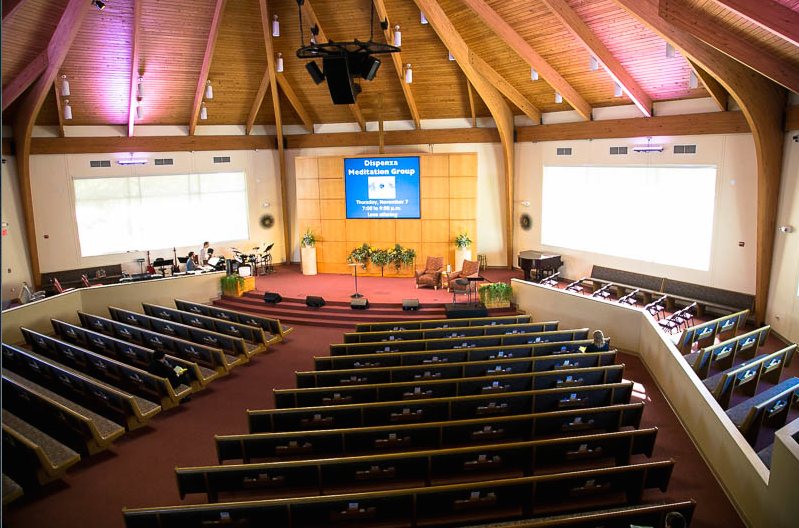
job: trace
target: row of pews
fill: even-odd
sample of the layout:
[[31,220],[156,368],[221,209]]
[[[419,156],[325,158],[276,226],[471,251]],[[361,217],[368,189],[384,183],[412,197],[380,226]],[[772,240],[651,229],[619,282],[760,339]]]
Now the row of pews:
[[[19,497],[24,488],[41,486],[64,477],[67,470],[85,456],[93,455],[111,447],[112,442],[127,432],[143,427],[157,414],[185,403],[190,395],[207,387],[212,381],[228,374],[233,367],[244,364],[293,330],[276,320],[177,299],[175,308],[144,304],[142,313],[109,307],[109,317],[80,312],[76,315],[80,325],[51,318],[53,333],[45,333],[21,327],[24,343],[18,345],[2,344],[3,500],[6,504]],[[184,369],[186,382],[173,386],[168,379],[149,373],[148,368],[155,350],[164,352],[167,366]]]
[[203,494],[209,503],[122,510],[128,528],[229,525],[274,527],[472,525],[482,522],[527,519],[513,526],[595,526],[605,524],[662,526],[666,514],[678,510],[689,522],[695,507],[694,501],[651,504],[653,498],[667,489],[675,461],[652,460],[658,429],[640,427],[645,404],[631,401],[633,384],[623,379],[624,365],[616,363],[616,349],[595,350],[586,329],[558,329],[558,321],[535,323],[524,317],[377,323],[360,326],[322,356],[314,358],[314,371],[296,372],[296,388],[273,390],[275,409],[248,410],[248,434],[215,435],[216,465],[175,468],[179,497]]

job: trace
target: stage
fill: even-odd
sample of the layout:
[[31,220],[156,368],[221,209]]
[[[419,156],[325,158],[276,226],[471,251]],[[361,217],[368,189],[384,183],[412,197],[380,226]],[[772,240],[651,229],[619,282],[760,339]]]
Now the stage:
[[[302,275],[299,264],[275,265],[276,273],[256,277],[256,289],[239,298],[224,296],[213,304],[278,318],[288,324],[309,324],[353,329],[355,322],[371,322],[410,319],[429,319],[445,317],[444,304],[453,302],[453,295],[444,289],[434,290],[428,287],[416,288],[414,277],[358,277],[358,292],[368,299],[370,306],[367,310],[354,310],[350,308],[350,295],[355,292],[354,280],[351,275],[330,274]],[[522,270],[508,270],[503,268],[482,270],[481,275],[491,282],[509,282],[511,278],[522,278]],[[320,308],[308,308],[304,299],[309,296],[321,296],[327,304]],[[263,302],[263,295],[266,291],[279,293],[283,298],[282,302],[273,305]],[[402,299],[418,299],[420,304],[419,311],[402,311]],[[516,313],[513,307],[488,311],[492,315]],[[464,295],[458,295],[456,301],[464,304],[468,298]]]

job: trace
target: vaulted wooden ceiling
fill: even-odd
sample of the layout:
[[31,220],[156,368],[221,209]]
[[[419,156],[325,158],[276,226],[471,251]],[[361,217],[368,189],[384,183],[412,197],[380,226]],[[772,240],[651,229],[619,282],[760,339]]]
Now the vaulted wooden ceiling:
[[[589,70],[590,53],[553,11],[552,5],[566,4],[597,38],[652,101],[705,97],[709,94],[701,82],[697,88],[689,88],[690,65],[679,53],[668,59],[665,41],[611,0],[488,0],[484,1],[593,108],[632,103],[630,96],[614,97],[613,80],[603,68]],[[215,0],[141,0],[138,67],[144,79],[143,118],[135,124],[156,125],[188,125],[214,14]],[[90,10],[60,70],[70,83],[73,119],[66,125],[122,125],[128,122],[134,25],[133,0],[107,0],[105,10]],[[227,0],[208,74],[215,96],[206,102],[209,117],[199,125],[245,125],[267,66],[258,0]],[[431,27],[420,23],[420,12],[413,0],[383,0],[391,25],[399,24],[402,32],[402,61],[413,66],[413,83],[409,86],[421,119],[471,117],[467,80],[455,61],[448,61],[448,52]],[[531,104],[543,113],[571,109],[569,102],[555,103],[555,89],[543,78],[532,82],[529,65],[462,0],[438,1],[472,51],[492,67]],[[314,85],[295,51],[310,38],[307,22],[301,39],[296,0],[268,0],[268,9],[280,19],[280,37],[273,39],[275,51],[283,54],[285,79],[315,124],[355,121],[349,107],[332,105],[326,84]],[[65,4],[58,0],[19,0],[20,7],[7,14],[4,7],[2,42],[3,89],[45,49]],[[714,0],[668,0],[690,15],[711,16],[720,26],[794,70],[799,70],[799,47],[757,26]],[[383,120],[411,120],[411,114],[391,58],[385,54],[376,80],[360,82],[363,89],[357,100],[367,122],[378,120],[378,94],[382,99]],[[371,0],[309,0],[327,37],[332,40],[369,39]],[[54,89],[39,113],[37,125],[55,125],[59,123]],[[267,90],[254,124],[275,123],[271,91]],[[284,124],[303,124],[301,119],[281,90],[280,105]],[[475,93],[475,115],[489,116],[488,109]],[[778,0],[780,4],[799,12],[799,0]],[[14,103],[3,113],[5,122],[14,121]],[[384,34],[375,23],[375,40],[385,42]],[[515,116],[525,113],[516,105],[507,101]]]

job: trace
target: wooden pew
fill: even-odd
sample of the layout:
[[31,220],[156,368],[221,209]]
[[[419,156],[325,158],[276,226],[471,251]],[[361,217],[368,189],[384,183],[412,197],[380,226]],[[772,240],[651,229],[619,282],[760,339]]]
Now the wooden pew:
[[410,449],[437,449],[487,444],[510,441],[525,441],[542,438],[558,437],[574,433],[614,432],[626,427],[639,428],[644,404],[638,403],[513,416],[494,416],[483,418],[416,424],[399,424],[364,428],[319,430],[312,431],[234,435],[215,435],[218,462],[235,459],[248,463],[253,459],[275,459],[344,456],[382,452],[406,451]]
[[482,520],[493,520],[573,511],[586,507],[576,497],[590,495],[590,504],[614,505],[639,503],[645,489],[667,489],[674,463],[673,460],[499,480],[374,492],[213,504],[132,509],[122,509],[127,528],[153,527],[164,528],[192,525],[229,524],[278,528],[298,526],[326,526],[334,522],[348,523],[369,521],[370,526],[390,522],[395,526],[415,526],[445,523],[471,523]]
[[124,427],[74,402],[8,370],[4,370],[2,376],[2,386],[3,406],[18,415],[30,420],[34,425],[80,452],[92,455],[107,449],[114,440],[125,433]]
[[2,504],[4,507],[20,497],[24,494],[23,488],[4,473],[2,475]]
[[[546,343],[539,343],[490,347],[463,348],[446,350],[401,352],[397,350],[381,351],[357,355],[314,357],[314,370],[336,370],[354,368],[363,368],[446,363],[529,357],[567,353],[576,353],[587,349],[593,345],[593,340],[586,339]],[[609,338],[605,339],[610,342]]]
[[754,357],[758,348],[764,344],[770,332],[770,326],[765,326],[759,329],[754,330],[708,347],[703,348],[698,351],[684,356],[684,358],[702,380],[707,378],[711,364],[717,364],[719,368],[726,369],[734,365],[736,357],[744,355]]
[[[154,350],[134,344],[55,319],[51,319],[51,323],[60,339],[83,347],[106,356],[139,368],[146,369]],[[204,367],[194,361],[190,361],[171,355],[166,355],[165,358],[170,367],[179,366],[186,369],[194,392],[201,390],[211,381],[219,377],[219,373],[212,369]]]
[[749,310],[744,310],[697,325],[690,327],[683,331],[677,344],[677,348],[684,354],[690,353],[695,342],[701,347],[703,342],[708,342],[712,345],[717,336],[723,340],[725,335],[732,331],[733,336],[745,326]]
[[481,378],[457,378],[449,380],[432,380],[397,383],[296,389],[273,389],[275,408],[288,408],[387,401],[412,400],[502,392],[516,392],[550,388],[571,387],[621,382],[624,371],[624,364],[615,364],[598,367],[581,368],[563,372],[551,371],[493,376],[487,379]]
[[76,346],[22,327],[20,330],[27,343],[35,352],[51,358],[63,365],[72,367],[79,371],[109,383],[113,386],[138,395],[152,402],[159,403],[164,411],[180,404],[180,400],[192,393],[191,385],[172,386],[168,379],[156,376],[146,371]]
[[4,409],[2,414],[3,448],[3,472],[11,475],[19,482],[26,486],[33,483],[41,485],[63,478],[68,468],[80,460],[80,455],[57,440],[51,437]]
[[458,338],[447,338],[419,340],[394,341],[388,344],[384,343],[368,343],[330,344],[330,356],[376,353],[395,351],[402,352],[440,350],[481,347],[504,346],[523,344],[546,343],[584,339],[588,339],[588,328],[576,329],[531,333],[521,335],[481,336]]
[[113,307],[108,307],[109,311],[113,320],[147,330],[224,350],[227,354],[241,359],[247,362],[255,349],[250,346],[240,337],[236,337],[188,325]]
[[789,366],[798,345],[794,344],[773,353],[760,355],[738,366],[719,373],[704,380],[703,384],[725,410],[729,407],[733,393],[739,387],[746,385],[749,397],[755,396],[760,380],[764,379],[770,383],[775,385],[779,383],[784,368]]
[[727,415],[751,445],[755,445],[762,424],[767,422],[770,426],[778,428],[786,423],[790,408],[799,400],[799,378],[793,377],[726,411]]
[[403,423],[416,423],[461,420],[486,416],[521,415],[576,408],[589,408],[630,403],[633,382],[625,381],[619,383],[527,391],[523,392],[450,397],[398,402],[379,402],[359,404],[247,411],[250,433],[293,431],[353,427],[367,427]]
[[474,326],[440,329],[430,329],[366,332],[344,333],[344,343],[371,343],[391,341],[435,339],[455,337],[521,334],[554,331],[558,329],[559,321],[549,321],[547,322],[535,322],[515,324],[497,325]]
[[416,381],[431,379],[449,379],[552,370],[565,370],[613,364],[616,356],[616,350],[604,352],[591,352],[522,358],[517,358],[425,365],[411,365],[407,366],[296,372],[296,386],[300,388]]
[[292,327],[281,324],[279,320],[238,311],[189,301],[179,300],[175,300],[175,304],[179,310],[185,311],[252,326],[257,326],[263,329],[271,343],[271,336],[276,337],[278,341],[282,341],[287,334],[293,331]]
[[232,367],[246,362],[246,358],[227,355],[223,349],[208,346],[163,334],[83,312],[78,312],[81,323],[85,328],[129,342],[171,354],[215,370],[221,376],[227,375]]
[[3,366],[32,381],[51,387],[55,391],[80,399],[83,403],[101,414],[109,415],[126,424],[127,430],[134,430],[147,424],[148,420],[162,410],[161,406],[147,400],[106,384],[87,375],[60,364],[33,352],[2,344]]
[[158,318],[230,336],[243,339],[246,345],[245,349],[248,357],[266,351],[268,344],[277,341],[273,335],[268,339],[261,326],[253,326],[179,310],[151,304],[143,303],[143,308],[146,314],[152,317]]
[[401,487],[416,487],[485,480],[511,475],[524,476],[547,470],[551,472],[568,470],[569,466],[592,467],[629,465],[632,455],[644,455],[651,458],[657,433],[657,427],[619,432],[481,446],[302,461],[179,468],[175,470],[181,500],[191,493],[206,493],[209,502],[217,502],[219,493],[239,491],[255,491],[262,497],[290,492],[299,495],[328,495],[346,489],[364,488],[364,491]]
[[434,319],[426,320],[404,321],[398,321],[371,323],[357,323],[355,328],[356,332],[396,331],[407,330],[430,329],[439,329],[475,326],[515,324],[527,323],[532,322],[532,315],[505,316],[499,316],[475,318]]

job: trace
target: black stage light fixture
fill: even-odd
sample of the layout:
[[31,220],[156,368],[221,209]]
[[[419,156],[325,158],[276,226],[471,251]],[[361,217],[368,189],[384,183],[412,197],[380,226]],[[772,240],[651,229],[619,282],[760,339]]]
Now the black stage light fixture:
[[325,76],[315,61],[310,61],[312,62],[306,63],[306,69],[317,86],[325,80]]
[[349,58],[353,63],[350,68],[359,73],[360,76],[367,81],[372,81],[374,78],[381,63],[380,60],[366,53],[349,53]]
[[91,4],[97,7],[98,10],[102,10],[104,9],[106,5],[103,1],[99,0],[92,0]]

